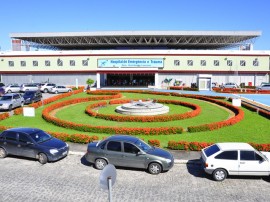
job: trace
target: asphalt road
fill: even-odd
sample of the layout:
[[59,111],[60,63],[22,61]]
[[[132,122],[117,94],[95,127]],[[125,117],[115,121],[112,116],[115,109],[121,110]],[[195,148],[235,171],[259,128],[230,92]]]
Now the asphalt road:
[[[117,177],[112,194],[113,201],[158,201],[209,201],[268,201],[270,197],[270,182],[269,178],[252,177],[230,177],[222,182],[214,182],[211,177],[205,174],[199,165],[193,164],[176,164],[172,169],[167,172],[156,175],[152,175],[142,170],[117,168]],[[81,155],[69,155],[69,156],[57,162],[43,165],[34,160],[11,157],[0,159],[0,185],[1,189],[0,196],[0,201],[47,201],[63,202],[72,201],[108,201],[108,192],[102,190],[99,186],[99,178],[101,171],[95,169],[84,160]]]

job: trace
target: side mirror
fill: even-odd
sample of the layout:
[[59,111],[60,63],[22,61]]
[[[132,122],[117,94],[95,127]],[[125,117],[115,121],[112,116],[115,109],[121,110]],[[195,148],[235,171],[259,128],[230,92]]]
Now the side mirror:
[[141,151],[137,152],[137,155],[145,155],[145,153]]

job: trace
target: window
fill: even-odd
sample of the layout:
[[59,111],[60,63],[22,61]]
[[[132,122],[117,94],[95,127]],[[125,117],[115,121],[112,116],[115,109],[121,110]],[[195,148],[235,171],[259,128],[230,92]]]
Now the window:
[[75,66],[75,60],[70,60],[70,66]]
[[246,66],[246,61],[244,60],[240,60],[240,66]]
[[82,65],[84,66],[88,66],[88,61],[90,60],[82,60]]
[[180,61],[178,60],[174,60],[174,66],[180,66]]
[[256,58],[253,62],[253,66],[259,66],[259,62]]
[[124,143],[124,152],[129,153],[137,154],[140,150],[135,146],[132,144],[128,143]]
[[188,60],[187,63],[188,66],[193,66],[193,60]]
[[201,66],[206,66],[206,60],[201,60]]
[[38,66],[38,61],[33,61],[33,66]]
[[49,60],[45,60],[45,66],[50,66],[50,61]]
[[21,61],[20,63],[22,67],[26,66],[26,61]]
[[232,66],[233,62],[232,64],[232,60],[227,60],[227,66]]
[[60,59],[57,60],[57,65],[59,66],[63,66],[63,61]]
[[121,152],[121,142],[111,141],[107,144],[107,150]]
[[219,60],[214,60],[214,66],[219,66]]
[[205,149],[204,150],[204,151],[207,157],[208,157],[221,150],[219,148],[217,145],[213,145]]
[[30,142],[32,141],[29,139],[27,135],[23,134],[19,134],[19,142],[25,143]]
[[238,158],[237,156],[238,152],[236,151],[225,151],[221,153],[214,158],[216,159],[231,160],[237,160]]
[[16,141],[17,137],[17,133],[15,132],[9,131],[11,132],[8,132],[5,134],[6,140]]
[[14,67],[14,61],[8,61],[9,67]]
[[262,157],[255,152],[253,151],[241,151],[240,154],[240,160],[248,160],[255,161],[259,161],[263,160]]

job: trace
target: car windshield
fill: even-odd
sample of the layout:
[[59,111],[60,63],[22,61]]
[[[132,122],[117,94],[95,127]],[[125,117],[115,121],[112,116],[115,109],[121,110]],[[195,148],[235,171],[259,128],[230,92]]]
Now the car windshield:
[[24,95],[29,96],[34,94],[36,92],[26,91],[24,94]]
[[146,152],[151,149],[152,149],[152,147],[143,141],[141,140],[137,140],[135,143],[139,148]]
[[30,134],[29,134],[35,142],[40,143],[41,143],[49,140],[53,137],[43,131],[38,131],[38,132]]
[[0,99],[1,100],[11,100],[12,98],[12,96],[2,96]]
[[265,156],[262,152],[258,151],[257,152],[259,153],[266,159],[269,161],[269,160],[266,155]]

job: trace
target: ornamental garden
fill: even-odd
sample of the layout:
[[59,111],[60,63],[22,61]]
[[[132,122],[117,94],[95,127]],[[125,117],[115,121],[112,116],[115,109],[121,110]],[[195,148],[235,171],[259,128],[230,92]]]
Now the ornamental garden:
[[[232,105],[231,100],[224,97],[215,97],[151,91],[90,91],[84,92],[82,88],[69,93],[63,94],[29,105],[35,108],[35,117],[26,117],[22,115],[23,108],[17,108],[14,112],[14,116],[9,116],[9,112],[0,114],[0,130],[16,127],[33,127],[42,129],[54,136],[65,141],[81,143],[87,143],[94,140],[99,140],[113,134],[124,134],[137,136],[152,145],[173,149],[198,150],[211,144],[217,142],[246,142],[250,143],[259,150],[270,151],[270,134],[269,125],[270,113],[242,103],[242,107],[236,107]],[[116,107],[129,102],[141,100],[150,100],[154,100],[170,108],[169,113],[160,115],[140,116],[123,115],[115,112]]]

